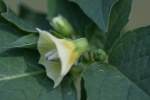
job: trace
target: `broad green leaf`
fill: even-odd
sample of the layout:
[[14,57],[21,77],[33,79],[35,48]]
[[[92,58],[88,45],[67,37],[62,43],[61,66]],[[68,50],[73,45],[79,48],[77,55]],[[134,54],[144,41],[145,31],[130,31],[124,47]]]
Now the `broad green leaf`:
[[12,32],[12,33],[2,30],[0,30],[0,53],[4,51],[8,48],[8,45],[16,40],[19,36]]
[[45,30],[49,30],[50,28],[49,22],[46,17],[47,17],[45,13],[40,13],[42,12],[35,11],[30,8],[29,8],[26,6],[22,4],[20,5],[19,6],[19,17],[26,21],[31,22],[35,27],[40,28]]
[[106,39],[106,34],[99,29],[95,24],[90,24],[92,25],[87,26],[86,31],[85,29],[84,35],[88,40],[90,44],[91,48],[95,48],[93,49],[98,48],[104,48],[105,43]]
[[89,0],[69,0],[72,1],[78,4],[88,17],[92,19],[99,27],[99,28],[105,32],[107,32],[108,31],[109,19],[111,11],[111,9],[118,0],[91,0],[93,1]]
[[[22,37],[21,39],[18,39],[24,35],[24,33],[20,33],[20,31],[14,28],[12,25],[4,23],[0,23],[0,46],[1,44],[0,49],[0,53],[1,53],[11,48],[14,48],[18,46],[18,47],[22,45],[26,46],[25,45],[25,42],[28,40],[29,36],[25,37],[27,38],[24,37],[22,41]],[[33,40],[32,36],[33,38],[32,34],[30,37],[30,41],[27,42],[34,42],[35,40],[36,39]],[[24,41],[24,45],[23,43]]]
[[35,28],[32,24],[28,22],[23,20],[24,19],[21,19],[16,15],[9,9],[6,10],[8,11],[1,14],[1,15],[4,19],[13,24],[22,30],[28,32],[36,32]]
[[61,15],[67,19],[73,26],[77,32],[83,33],[86,27],[89,23],[92,23],[92,21],[90,21],[90,20],[82,11],[77,5],[71,2],[68,1],[70,0],[48,0],[48,17],[51,22],[52,18],[58,16],[56,15]]
[[89,66],[85,72],[84,72],[83,76],[85,89],[87,94],[87,100],[150,100],[150,96],[143,91],[143,90],[136,86],[136,84],[135,84],[126,77],[119,71],[114,67],[110,65],[97,63],[96,63],[89,65]]
[[116,39],[116,38],[120,36],[120,33],[121,31],[128,22],[129,15],[131,10],[132,0],[119,0],[114,6],[112,9],[112,11],[110,17],[110,21],[108,30],[107,35],[107,40],[105,46],[106,49],[109,49],[112,45]]
[[[28,63],[22,56],[19,56],[15,57],[0,57],[0,94],[1,100],[76,100],[76,96],[72,82],[69,78],[66,78],[63,82],[59,87],[55,89],[52,87],[53,85],[52,81],[47,78],[45,74],[45,71],[38,66],[36,64],[36,66],[29,64]],[[29,59],[33,58],[32,57],[32,53],[31,55],[27,55],[31,57]]]
[[6,6],[3,1],[4,0],[0,0],[0,22],[1,24],[4,20],[1,15],[1,13],[6,11]]
[[0,13],[6,11],[6,7],[3,1],[4,0],[0,0]]
[[8,48],[8,49],[11,48],[31,48],[36,49],[37,42],[38,38],[38,35],[36,34],[28,34],[30,35],[26,35],[21,37],[15,41],[11,43],[10,44]]
[[136,84],[140,87],[146,92],[150,95],[150,85],[149,87],[150,79],[150,26],[146,26],[148,27],[145,27],[131,31],[122,36],[120,39],[119,38],[115,44],[114,44],[109,56],[109,62],[114,65],[123,73]]
[[12,34],[16,33],[16,34],[20,31],[17,30],[11,25],[5,21],[2,22],[1,20],[0,26],[0,30],[3,31],[10,32],[11,33],[12,31]]

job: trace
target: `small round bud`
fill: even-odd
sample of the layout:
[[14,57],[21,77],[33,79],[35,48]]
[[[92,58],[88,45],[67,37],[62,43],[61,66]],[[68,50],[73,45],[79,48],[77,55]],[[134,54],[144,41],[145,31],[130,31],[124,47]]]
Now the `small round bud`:
[[60,15],[52,19],[51,26],[52,24],[52,27],[58,32],[63,34],[61,35],[68,36],[74,33],[74,30],[72,26],[68,21],[68,20],[63,17]]
[[98,59],[103,62],[107,63],[108,61],[108,56],[104,50],[100,49],[98,49],[96,53],[96,59]]

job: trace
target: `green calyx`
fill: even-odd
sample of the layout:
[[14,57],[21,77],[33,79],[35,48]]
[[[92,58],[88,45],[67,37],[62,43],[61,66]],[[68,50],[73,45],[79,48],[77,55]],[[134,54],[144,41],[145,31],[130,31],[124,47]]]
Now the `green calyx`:
[[74,42],[76,46],[76,50],[77,50],[79,54],[81,54],[88,50],[89,47],[88,42],[86,38],[79,38],[81,39],[74,40]]

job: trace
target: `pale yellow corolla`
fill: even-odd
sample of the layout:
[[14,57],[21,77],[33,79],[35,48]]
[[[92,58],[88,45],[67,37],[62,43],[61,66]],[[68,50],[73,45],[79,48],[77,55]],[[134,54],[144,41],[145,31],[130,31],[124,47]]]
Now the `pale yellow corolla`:
[[54,36],[50,33],[48,32],[37,28],[37,29],[39,33],[39,38],[37,47],[40,54],[40,58],[39,63],[43,65],[45,67],[46,71],[48,77],[54,81],[54,87],[58,86],[63,79],[65,75],[69,72],[71,68],[78,60],[78,59],[81,55],[81,54],[87,50],[88,46],[87,40],[85,38],[75,39],[77,40],[64,39],[60,39]]

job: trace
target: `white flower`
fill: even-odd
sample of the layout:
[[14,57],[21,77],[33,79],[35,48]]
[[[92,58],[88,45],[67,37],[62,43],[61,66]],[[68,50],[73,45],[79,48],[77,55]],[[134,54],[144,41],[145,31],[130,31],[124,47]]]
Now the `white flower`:
[[64,77],[69,71],[73,65],[78,59],[83,52],[85,52],[88,46],[86,39],[84,38],[79,39],[75,40],[63,39],[59,39],[54,36],[48,32],[46,31],[41,30],[37,28],[38,31],[40,35],[39,37],[38,44],[38,50],[40,54],[41,57],[40,58],[39,63],[43,65],[46,69],[47,74],[49,78],[51,78],[54,82],[54,87],[58,86]]

